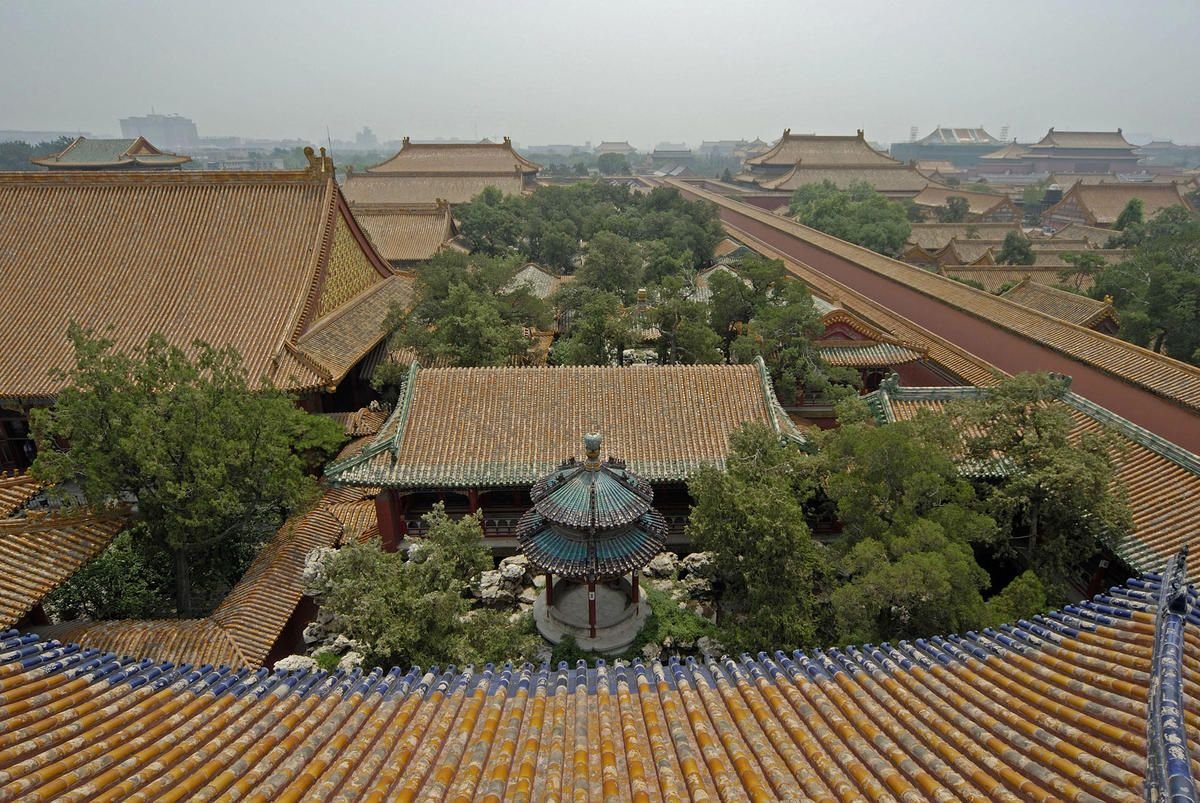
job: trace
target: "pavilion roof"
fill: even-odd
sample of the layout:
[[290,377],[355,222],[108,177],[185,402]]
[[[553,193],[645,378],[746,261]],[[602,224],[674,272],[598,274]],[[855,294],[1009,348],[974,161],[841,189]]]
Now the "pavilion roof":
[[352,213],[382,257],[390,262],[407,262],[428,260],[458,233],[447,202],[429,204],[351,204]]
[[723,465],[729,446],[729,435],[750,420],[772,426],[784,436],[797,435],[779,406],[763,365],[635,366],[586,366],[423,369],[413,364],[397,409],[371,445],[357,456],[327,467],[326,477],[335,484],[414,488],[438,488],[531,485],[576,451],[578,434],[596,429],[604,433],[608,450],[626,460],[630,469],[650,481],[682,481],[704,464]]
[[594,799],[947,799],[957,796],[999,799],[1141,799],[1146,781],[1161,790],[1165,774],[1150,760],[1173,745],[1177,788],[1186,791],[1200,756],[1194,738],[1200,715],[1189,697],[1200,677],[1200,643],[1193,632],[1195,591],[1181,588],[1173,566],[1165,584],[1158,575],[1145,575],[1077,605],[1001,627],[954,636],[799,652],[768,652],[707,661],[497,666],[336,672],[243,671],[143,661],[8,631],[0,637],[0,688],[9,709],[0,749],[4,796],[34,798],[140,792],[149,799],[243,793],[268,798],[347,796],[553,799],[572,793]]
[[747,165],[762,166],[791,167],[799,163],[824,166],[875,166],[900,164],[896,160],[874,149],[867,143],[861,130],[852,136],[818,135],[792,135],[790,129],[785,129],[781,138],[773,147],[758,155],[745,159]]
[[143,137],[120,139],[96,139],[79,136],[59,153],[31,160],[34,164],[61,169],[84,169],[89,168],[146,165],[178,166],[191,161],[191,157],[164,152],[152,145]]
[[1085,225],[1080,223],[1072,223],[1055,233],[1051,240],[1059,239],[1070,240],[1085,240],[1095,248],[1103,248],[1114,233],[1111,229]]
[[1042,139],[1028,148],[1035,153],[1060,148],[1079,149],[1120,149],[1127,150],[1131,153],[1135,147],[1124,138],[1121,129],[1111,132],[1057,131],[1052,127]]
[[435,204],[441,200],[455,205],[469,202],[488,187],[495,187],[506,194],[518,195],[524,190],[524,180],[519,172],[512,170],[505,172],[466,174],[370,173],[355,172],[346,177],[342,188],[346,196],[354,206],[363,205],[396,204],[400,205]]
[[[1194,556],[1200,548],[1200,457],[1159,437],[1073,392],[1067,392],[1061,402],[1068,408],[1073,420],[1072,439],[1108,428],[1120,438],[1121,446],[1116,455],[1117,480],[1126,488],[1133,521],[1131,536],[1117,549],[1122,557],[1138,571],[1161,565],[1162,561],[1186,545]],[[950,400],[981,397],[987,390],[976,388],[899,388],[886,386],[868,399],[882,422],[911,419],[921,410],[942,411]],[[1194,559],[1188,575],[1193,580],[1200,576],[1200,568]]]
[[71,348],[66,336],[69,321],[94,328],[124,348],[141,344],[154,332],[184,347],[197,339],[237,348],[252,382],[264,377],[291,391],[334,387],[353,360],[366,354],[383,336],[380,318],[363,338],[341,344],[339,358],[331,363],[304,348],[305,335],[327,317],[373,299],[392,274],[352,218],[334,180],[330,161],[316,157],[309,170],[262,172],[134,171],[0,173],[0,317],[9,336],[0,352],[0,398],[39,398],[55,395],[64,384],[50,373],[70,366]]
[[858,182],[866,182],[879,192],[906,192],[917,193],[934,182],[907,164],[863,166],[831,166],[805,163],[797,164],[785,174],[776,178],[765,178],[758,181],[759,186],[765,189],[793,191],[802,187],[829,181],[843,191]]
[[1057,210],[1072,202],[1077,203],[1090,224],[1102,226],[1115,224],[1126,205],[1133,199],[1141,199],[1144,206],[1144,214],[1148,218],[1164,208],[1178,205],[1191,208],[1177,184],[1132,183],[1098,184],[1093,185],[1077,183],[1065,194],[1060,202],[1043,213],[1043,218],[1053,218]]
[[479,143],[415,143],[405,136],[400,151],[393,157],[377,165],[367,168],[368,173],[431,175],[464,175],[487,174],[536,174],[541,166],[526,159],[517,153],[508,136],[500,143],[483,142]]
[[1026,278],[1004,293],[1003,297],[1028,307],[1081,326],[1090,327],[1106,318],[1111,318],[1115,323],[1120,321],[1111,302],[1101,301],[1033,281],[1032,278]]
[[524,286],[536,297],[544,300],[553,295],[559,288],[564,281],[569,281],[572,277],[559,275],[551,270],[534,263],[528,263],[518,271],[504,288],[505,292],[515,291],[519,287]]

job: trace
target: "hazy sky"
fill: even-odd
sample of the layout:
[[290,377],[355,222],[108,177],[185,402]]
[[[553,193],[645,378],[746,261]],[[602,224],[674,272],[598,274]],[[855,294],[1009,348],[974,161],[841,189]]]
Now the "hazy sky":
[[349,138],[365,124],[381,139],[510,135],[523,145],[625,139],[641,147],[668,140],[698,144],[701,139],[776,137],[785,126],[798,133],[851,133],[860,126],[876,142],[904,141],[914,124],[923,135],[937,125],[985,126],[997,137],[1005,124],[1020,139],[1038,138],[1047,129],[1116,129],[1200,144],[1200,0],[1121,0],[957,2],[775,2],[620,0],[586,3],[459,0],[375,3],[238,0],[138,2],[0,0],[0,129],[76,129],[117,134],[118,118],[155,111],[191,116],[202,135],[323,138]]

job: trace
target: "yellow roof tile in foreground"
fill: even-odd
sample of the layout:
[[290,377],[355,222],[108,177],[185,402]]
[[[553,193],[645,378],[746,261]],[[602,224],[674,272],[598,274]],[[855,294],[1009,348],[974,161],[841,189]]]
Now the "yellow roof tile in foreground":
[[627,461],[632,470],[651,480],[683,480],[703,464],[724,465],[730,434],[747,421],[766,423],[790,431],[790,421],[782,414],[762,366],[751,365],[495,368],[412,369],[399,405],[372,445],[358,455],[329,467],[325,475],[337,483],[402,487],[448,487],[530,484],[576,451],[582,433],[598,429],[604,434],[606,451]]
[[100,553],[124,527],[125,517],[114,513],[79,512],[70,514],[40,515],[0,520],[0,627],[10,626],[22,619],[50,591],[72,576],[79,568]]
[[382,282],[391,272],[350,217],[326,160],[316,159],[309,170],[266,172],[145,171],[0,173],[0,317],[9,336],[0,352],[0,397],[52,397],[63,385],[50,371],[69,367],[71,354],[66,334],[70,320],[106,332],[123,348],[141,343],[153,332],[185,346],[197,339],[237,348],[253,381],[266,376],[278,385],[297,390],[329,386],[342,378],[294,354],[296,341],[313,321],[373,282]]
[[[0,701],[6,724],[0,736],[0,799],[55,799],[72,795],[156,799],[250,795],[256,799],[407,799],[754,800],[1142,799],[1148,752],[1175,744],[1186,773],[1200,755],[1187,735],[1200,727],[1200,712],[1189,700],[1175,722],[1147,710],[1150,687],[1162,681],[1192,691],[1200,679],[1200,641],[1185,617],[1160,611],[1158,580],[1149,575],[1080,605],[994,630],[920,641],[683,663],[495,666],[340,673],[233,672],[142,663],[9,632],[0,636]],[[1157,648],[1174,636],[1179,648],[1160,657]]]

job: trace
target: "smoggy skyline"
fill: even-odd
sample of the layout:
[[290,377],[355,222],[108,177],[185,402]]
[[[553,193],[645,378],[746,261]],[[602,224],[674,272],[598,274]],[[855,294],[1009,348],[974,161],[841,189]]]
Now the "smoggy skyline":
[[370,126],[380,139],[509,136],[526,146],[617,139],[645,148],[661,141],[777,137],[785,126],[798,133],[852,133],[860,127],[876,142],[906,141],[913,125],[921,137],[938,125],[987,128],[996,137],[1007,124],[1010,138],[1037,139],[1048,129],[1113,130],[1200,145],[1200,109],[1191,80],[1200,70],[1195,34],[1200,28],[1200,2],[1168,0],[1145,5],[1116,2],[1017,2],[952,6],[927,2],[835,4],[798,2],[644,2],[499,4],[465,0],[454,3],[176,2],[51,2],[0,4],[1,129],[119,132],[118,118],[156,112],[190,116],[203,136],[302,138],[320,144]]

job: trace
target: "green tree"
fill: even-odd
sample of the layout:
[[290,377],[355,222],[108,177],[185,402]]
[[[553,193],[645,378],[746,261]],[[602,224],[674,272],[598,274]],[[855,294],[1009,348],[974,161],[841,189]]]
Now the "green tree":
[[1034,253],[1030,241],[1021,234],[1015,231],[1009,231],[1005,236],[997,260],[999,264],[1012,265],[1032,265],[1035,260]]
[[57,620],[72,620],[82,618],[95,620],[159,618],[172,610],[172,599],[166,591],[171,587],[170,571],[149,563],[135,542],[134,534],[127,530],[119,534],[101,554],[85,565],[69,579],[46,596],[45,604]]
[[[550,308],[524,285],[513,286],[512,281],[520,263],[516,257],[498,258],[442,250],[417,271],[417,300],[411,311],[398,306],[390,311],[384,325],[391,334],[392,347],[412,347],[420,361],[458,366],[507,365],[525,354],[529,344],[524,332],[525,327],[547,328],[551,322]],[[380,386],[395,385],[396,375],[380,375]]]
[[1139,198],[1132,198],[1128,202],[1119,215],[1114,227],[1122,232],[1127,229],[1132,225],[1140,225],[1144,223],[1144,202]]
[[801,187],[793,195],[790,205],[791,214],[799,222],[842,239],[890,256],[898,256],[912,230],[904,204],[887,200],[865,182],[856,182],[846,191],[839,190],[831,181]]
[[979,626],[986,611],[982,595],[990,580],[974,558],[973,546],[992,543],[997,533],[994,520],[974,510],[975,494],[971,484],[962,478],[953,457],[956,435],[940,419],[926,416],[877,428],[861,416],[846,416],[844,410],[863,406],[858,403],[842,410],[843,425],[821,437],[819,455],[824,491],[835,505],[844,530],[833,548],[843,583],[831,594],[841,640],[850,642],[926,636]]
[[657,343],[659,363],[664,364],[683,364],[716,363],[724,361],[720,348],[721,340],[709,325],[709,306],[691,300],[685,296],[684,282],[676,278],[669,278],[661,286],[659,302],[652,311],[652,319],[661,334]]
[[1072,439],[1073,417],[1060,400],[1068,388],[1066,379],[1048,374],[1022,374],[1003,381],[980,400],[956,402],[948,406],[953,430],[963,433],[965,465],[975,473],[993,478],[979,484],[986,508],[1001,528],[1000,554],[1022,556],[1052,590],[1062,595],[1087,564],[1104,546],[1116,552],[1132,525],[1125,493],[1117,481],[1115,469],[1116,441],[1106,434],[1084,433]]
[[1062,259],[1072,267],[1057,272],[1060,283],[1069,286],[1077,292],[1082,292],[1083,283],[1090,278],[1094,280],[1104,269],[1106,265],[1105,260],[1097,254],[1085,252],[1072,252],[1062,254]]
[[945,205],[938,210],[937,215],[940,222],[947,223],[952,223],[965,222],[969,214],[969,203],[965,197],[961,196],[949,196]]
[[806,287],[796,280],[784,281],[755,311],[753,317],[741,327],[741,331],[730,346],[731,360],[741,363],[751,362],[755,357],[762,357],[771,375],[776,392],[784,403],[790,403],[798,397],[839,396],[853,393],[852,385],[857,384],[858,374],[851,370],[841,370],[825,365],[812,341],[822,330],[821,320]]
[[1165,352],[1176,358],[1200,365],[1200,217],[1180,205],[1163,209],[1144,225],[1132,224],[1125,234],[1136,229],[1140,232],[1139,242],[1126,259],[1103,270],[1089,294],[1095,298],[1112,297],[1121,317],[1120,337],[1159,352]]
[[111,342],[73,324],[67,333],[76,353],[73,367],[60,375],[67,382],[52,408],[35,410],[31,424],[40,450],[32,470],[37,478],[55,485],[75,484],[89,504],[102,505],[114,500],[135,500],[134,546],[147,563],[168,568],[177,613],[191,617],[200,605],[211,604],[239,577],[259,547],[288,515],[315,499],[318,486],[309,472],[344,440],[340,427],[330,419],[304,413],[287,394],[268,388],[252,391],[237,351],[196,342],[189,353],[154,334],[143,345],[122,353]]
[[641,259],[635,244],[624,237],[609,231],[602,231],[593,236],[588,244],[583,264],[577,272],[577,280],[581,283],[597,289],[614,293],[628,301],[632,300],[641,280]]
[[460,231],[471,250],[491,255],[503,254],[517,247],[522,231],[523,200],[515,196],[505,196],[498,188],[490,186],[469,203],[457,207],[455,214],[460,223]]
[[403,552],[383,552],[377,541],[365,544],[349,543],[328,558],[316,590],[322,607],[333,613],[338,631],[367,645],[367,664],[407,666],[531,659],[540,642],[528,622],[512,624],[502,612],[471,611],[467,592],[493,563],[483,538],[480,514],[458,520],[449,519],[440,503],[425,518],[428,534],[415,544],[407,558]]
[[829,607],[820,603],[825,569],[821,551],[809,534],[800,500],[812,494],[813,479],[798,448],[782,444],[773,429],[749,423],[731,437],[731,448],[725,471],[706,466],[690,478],[688,487],[695,502],[686,529],[696,548],[713,552],[719,590],[721,641],[733,650],[792,649],[813,645],[817,640]]
[[1015,578],[1000,592],[987,601],[986,624],[994,627],[1046,612],[1049,608],[1045,587],[1034,571],[1026,570]]
[[616,153],[606,153],[599,156],[597,160],[597,166],[601,174],[606,175],[629,175],[630,171],[629,163],[624,155]]
[[557,340],[552,348],[551,357],[556,364],[583,365],[606,365],[623,363],[623,351],[630,346],[633,340],[632,324],[618,296],[612,293],[581,288],[586,292],[573,292],[571,302],[563,302],[563,311],[571,320],[569,331]]

